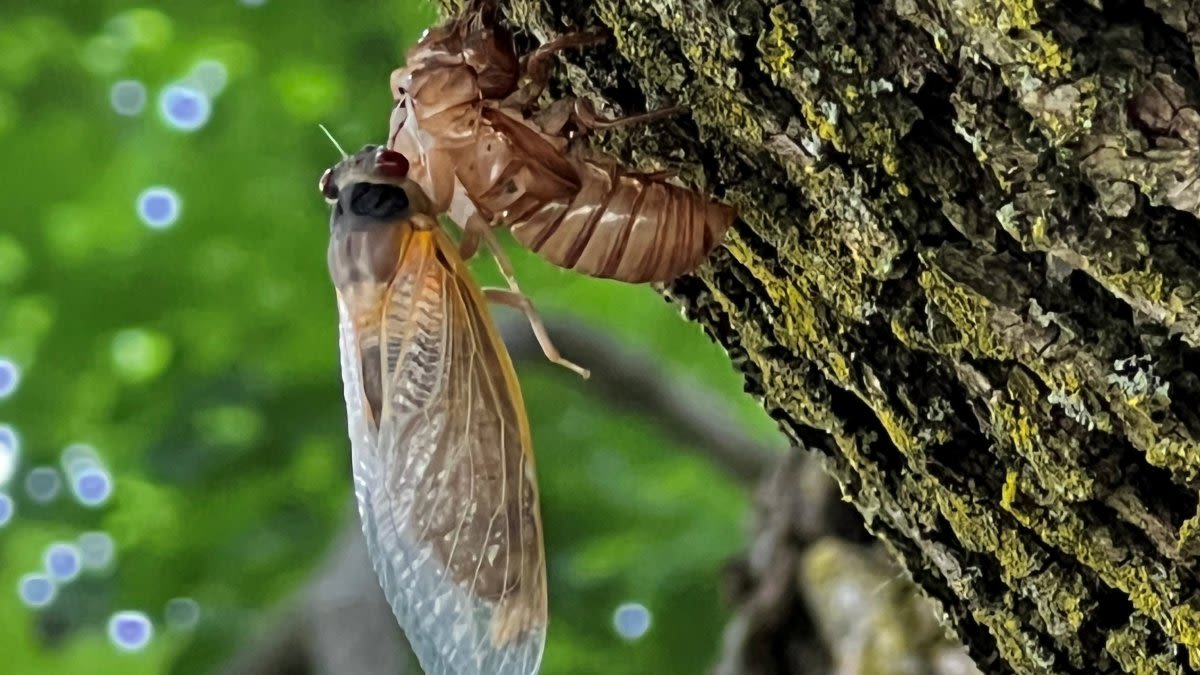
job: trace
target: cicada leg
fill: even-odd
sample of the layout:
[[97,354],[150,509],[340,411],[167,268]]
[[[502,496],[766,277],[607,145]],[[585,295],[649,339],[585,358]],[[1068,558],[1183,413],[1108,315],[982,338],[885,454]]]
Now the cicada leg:
[[617,117],[606,117],[599,114],[591,100],[579,98],[570,98],[554,101],[540,112],[535,119],[544,132],[551,135],[562,135],[567,126],[571,125],[574,130],[586,135],[593,131],[648,123],[676,115],[686,111],[682,106],[671,106],[641,113]]
[[490,250],[497,265],[511,290],[516,293],[521,293],[515,277],[511,261],[495,236],[491,224],[482,216],[476,212],[469,217],[463,230],[463,237],[460,244],[460,255],[466,260],[477,251],[480,240],[484,241]]
[[576,373],[585,379],[590,378],[590,371],[564,358],[553,343],[539,314],[528,297],[521,292],[509,289],[491,288],[484,288],[483,293],[487,300],[512,307],[520,310],[524,313],[545,356],[550,362],[564,367]]
[[470,254],[474,253],[480,239],[486,242],[497,264],[509,287],[508,289],[488,288],[482,289],[487,300],[519,309],[524,313],[545,356],[551,362],[569,369],[586,379],[590,378],[590,371],[562,357],[550,338],[540,315],[526,295],[521,291],[517,283],[510,260],[495,236],[489,223],[481,215],[475,214],[468,219],[464,232],[463,242],[473,242]]
[[481,237],[479,232],[473,228],[464,228],[462,232],[462,236],[459,242],[459,256],[465,261],[470,259],[478,250]]
[[548,85],[553,60],[556,55],[568,49],[591,46],[603,43],[611,37],[611,31],[605,27],[583,31],[567,33],[552,39],[529,54],[523,60],[523,68],[524,84],[515,92],[507,97],[502,106],[517,108],[525,112],[529,112]]
[[684,112],[685,108],[681,106],[670,106],[642,113],[612,118],[602,116],[596,111],[594,103],[587,99],[576,99],[573,108],[573,116],[572,121],[583,131],[605,130],[625,126],[630,126],[648,123],[674,116]]

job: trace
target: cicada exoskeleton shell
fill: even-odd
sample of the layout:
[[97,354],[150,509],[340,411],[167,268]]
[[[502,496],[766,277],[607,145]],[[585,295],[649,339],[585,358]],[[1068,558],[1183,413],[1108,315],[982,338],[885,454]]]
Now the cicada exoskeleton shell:
[[[554,124],[539,123],[536,99],[546,79],[546,57],[567,46],[587,44],[590,39],[564,36],[520,62],[510,39],[497,25],[491,7],[476,2],[469,12],[428,33],[409,53],[406,65],[393,73],[391,80],[396,103],[389,128],[389,147],[426,163],[418,179],[436,203],[461,226],[509,226],[517,240],[554,264],[594,276],[631,282],[668,281],[700,265],[736,219],[735,209],[659,176],[629,169],[607,157],[579,151],[557,111],[569,107],[557,106]],[[611,126],[621,122],[577,115],[577,126]],[[635,117],[650,119],[660,116],[650,113]]]

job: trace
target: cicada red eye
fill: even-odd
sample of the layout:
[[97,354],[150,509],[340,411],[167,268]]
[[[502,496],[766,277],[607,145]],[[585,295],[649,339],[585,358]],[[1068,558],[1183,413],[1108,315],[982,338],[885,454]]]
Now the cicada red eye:
[[386,149],[380,149],[376,156],[376,166],[380,172],[390,177],[402,179],[407,177],[409,169],[409,162],[405,156],[392,150]]
[[318,187],[324,198],[331,202],[336,201],[338,197],[338,188],[332,178],[332,169],[327,169],[322,175],[318,183]]

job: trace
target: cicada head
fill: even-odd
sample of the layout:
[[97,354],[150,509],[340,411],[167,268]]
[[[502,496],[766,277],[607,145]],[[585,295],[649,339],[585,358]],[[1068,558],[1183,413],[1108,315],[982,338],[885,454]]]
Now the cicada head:
[[436,215],[426,194],[408,175],[409,162],[402,154],[380,146],[368,145],[323,172],[317,187],[331,207],[329,264],[334,283],[340,288],[363,282],[386,283],[392,276],[404,228],[427,230],[437,226]]
[[380,221],[388,222],[423,214],[434,218],[431,202],[419,186],[409,178],[409,160],[400,153],[377,145],[366,145],[358,152],[347,157],[323,173],[318,183],[318,189],[332,208],[331,229],[340,226],[361,229]]

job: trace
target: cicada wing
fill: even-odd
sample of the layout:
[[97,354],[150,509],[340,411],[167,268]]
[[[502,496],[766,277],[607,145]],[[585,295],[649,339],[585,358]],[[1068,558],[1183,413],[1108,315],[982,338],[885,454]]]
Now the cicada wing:
[[[545,567],[534,465],[528,424],[514,370],[479,290],[444,232],[414,232],[412,243],[405,248],[379,322],[379,364],[363,363],[352,315],[339,295],[342,359],[351,440],[355,490],[370,555],[387,598],[427,675],[528,675],[537,672],[543,651],[547,613]],[[365,406],[362,369],[382,369],[382,409],[377,433],[373,432]]]

